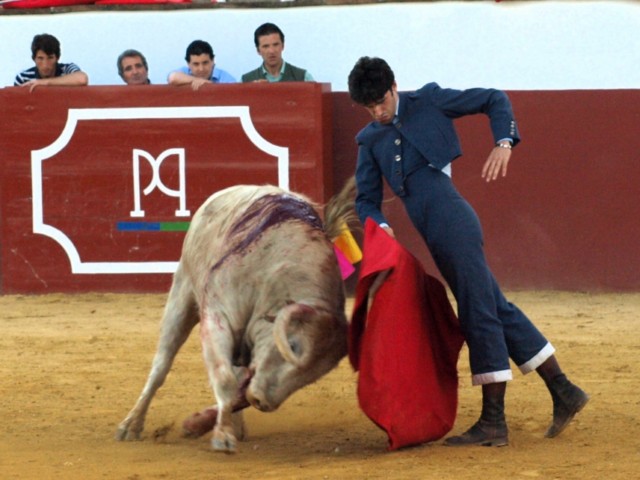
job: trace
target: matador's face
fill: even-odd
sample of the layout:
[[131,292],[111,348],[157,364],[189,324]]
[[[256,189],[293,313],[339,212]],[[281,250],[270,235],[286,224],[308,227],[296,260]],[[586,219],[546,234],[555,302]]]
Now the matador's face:
[[383,125],[391,123],[396,114],[398,101],[397,86],[395,82],[394,82],[390,90],[387,91],[382,99],[365,106],[365,107],[375,121],[376,121]]

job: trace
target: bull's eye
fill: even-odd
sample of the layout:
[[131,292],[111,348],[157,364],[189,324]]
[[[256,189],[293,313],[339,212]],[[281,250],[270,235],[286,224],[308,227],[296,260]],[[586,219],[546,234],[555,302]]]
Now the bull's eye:
[[300,356],[301,352],[301,346],[299,341],[290,339],[289,341],[289,345],[293,354],[298,357]]

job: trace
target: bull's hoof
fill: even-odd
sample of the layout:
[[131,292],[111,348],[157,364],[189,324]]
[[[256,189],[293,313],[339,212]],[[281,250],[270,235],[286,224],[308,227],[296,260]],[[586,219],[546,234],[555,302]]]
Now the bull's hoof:
[[130,426],[124,422],[119,425],[117,432],[116,430],[115,439],[118,441],[136,441],[140,440],[141,436],[142,429],[138,429],[140,430],[130,428]]
[[232,434],[216,427],[213,434],[211,441],[211,446],[214,451],[219,452],[231,454],[236,453],[237,449],[237,442],[236,437]]

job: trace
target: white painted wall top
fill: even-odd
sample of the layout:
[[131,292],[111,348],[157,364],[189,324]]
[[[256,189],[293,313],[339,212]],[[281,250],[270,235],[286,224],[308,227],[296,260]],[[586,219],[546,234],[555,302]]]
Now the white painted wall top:
[[216,55],[216,64],[239,79],[242,74],[258,66],[260,62],[253,43],[253,32],[258,25],[268,21],[279,25],[286,35],[284,58],[292,64],[308,69],[317,81],[332,83],[332,91],[346,91],[348,74],[356,60],[363,55],[384,57],[393,67],[400,90],[415,89],[432,80],[444,86],[458,88],[488,86],[509,90],[640,89],[640,1],[588,1],[547,1],[533,2],[503,1],[413,3],[264,9],[222,8],[218,9],[156,11],[107,11],[60,14],[0,15],[0,86],[10,86],[19,71],[32,66],[30,44],[34,34],[51,33],[62,42],[62,62],[74,62],[87,72],[93,85],[122,84],[116,69],[116,57],[127,48],[136,48],[146,54],[150,67],[150,78],[154,84],[163,84],[169,71],[184,65],[185,48],[194,39],[203,39],[212,44]]

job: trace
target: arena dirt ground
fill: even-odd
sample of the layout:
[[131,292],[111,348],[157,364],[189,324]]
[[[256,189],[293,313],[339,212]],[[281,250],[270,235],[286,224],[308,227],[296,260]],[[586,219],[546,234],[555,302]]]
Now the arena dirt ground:
[[[528,313],[558,349],[558,357],[570,377],[591,394],[591,402],[562,435],[553,440],[542,438],[551,416],[551,401],[540,379],[534,374],[524,377],[518,374],[507,390],[507,411],[512,444],[504,448],[449,448],[440,441],[390,453],[386,451],[386,436],[359,411],[355,394],[356,378],[346,359],[329,375],[293,395],[277,412],[265,414],[252,410],[245,413],[250,436],[235,455],[215,453],[209,450],[209,435],[195,440],[181,437],[181,420],[213,402],[203,368],[197,334],[192,336],[179,355],[170,376],[152,404],[142,442],[115,442],[116,427],[135,401],[147,375],[155,345],[165,295],[100,294],[25,296],[0,296],[0,392],[2,423],[0,430],[0,479],[106,479],[113,480],[190,479],[489,479],[630,480],[640,476],[640,294],[597,294],[537,291],[512,293],[508,296]],[[461,432],[477,418],[480,404],[480,389],[471,387],[465,349],[459,363],[461,381],[459,414],[453,433]]]

